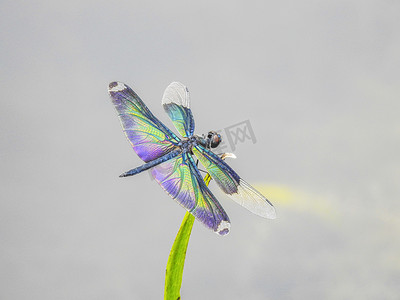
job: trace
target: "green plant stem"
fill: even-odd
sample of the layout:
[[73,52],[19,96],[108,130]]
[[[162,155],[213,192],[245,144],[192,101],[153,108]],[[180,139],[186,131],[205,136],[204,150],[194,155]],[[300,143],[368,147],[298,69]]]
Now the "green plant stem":
[[[183,271],[185,260],[188,243],[190,238],[191,232],[193,225],[195,219],[193,215],[188,212],[186,212],[183,220],[171,250],[168,260],[166,270],[165,284],[164,295],[164,300],[180,300],[180,287],[181,289]],[[203,178],[207,186],[212,178],[208,174]]]

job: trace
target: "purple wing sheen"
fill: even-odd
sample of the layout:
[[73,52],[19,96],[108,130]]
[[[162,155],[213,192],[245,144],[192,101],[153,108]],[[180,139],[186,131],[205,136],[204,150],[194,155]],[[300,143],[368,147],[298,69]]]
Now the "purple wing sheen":
[[175,144],[180,141],[178,137],[173,133],[153,115],[136,93],[126,85],[120,82],[113,82],[109,84],[109,94],[116,109],[124,132],[131,144],[133,148],[140,158],[146,162],[150,161],[162,156],[171,151],[175,148]]
[[181,83],[177,82],[172,82],[166,89],[163,95],[162,102],[164,109],[167,113],[171,119],[174,125],[180,134],[184,137],[189,137],[193,135],[195,125],[191,110],[190,109],[190,97],[189,92],[186,86]]
[[212,230],[220,235],[224,235],[229,232],[230,224],[229,218],[224,210],[217,200],[205,184],[199,172],[196,167],[192,157],[187,153],[182,153],[182,155],[158,165],[151,169],[152,175],[168,194],[192,214],[199,221]]
[[236,202],[250,211],[262,217],[272,219],[276,219],[276,213],[272,204],[260,193],[245,181],[217,155],[200,145],[196,145],[192,150],[201,163],[222,190]]

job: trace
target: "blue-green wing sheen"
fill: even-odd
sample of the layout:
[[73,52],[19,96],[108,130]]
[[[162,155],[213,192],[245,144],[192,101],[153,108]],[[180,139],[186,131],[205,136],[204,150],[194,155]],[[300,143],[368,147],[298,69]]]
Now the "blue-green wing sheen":
[[217,200],[205,184],[190,154],[186,153],[182,153],[182,155],[156,166],[151,169],[152,175],[168,194],[192,214],[199,221],[212,230],[220,235],[224,235],[229,232],[230,224],[229,218],[224,210]]
[[245,181],[217,155],[205,148],[199,145],[192,148],[193,152],[207,171],[216,182],[221,189],[236,202],[253,213],[265,218],[274,219],[276,218],[276,213],[272,204],[260,193]]
[[163,95],[162,102],[164,109],[172,121],[174,125],[180,134],[184,137],[189,137],[193,135],[195,125],[191,110],[190,109],[190,95],[188,90],[186,86],[181,83],[177,82],[172,82],[166,89]]

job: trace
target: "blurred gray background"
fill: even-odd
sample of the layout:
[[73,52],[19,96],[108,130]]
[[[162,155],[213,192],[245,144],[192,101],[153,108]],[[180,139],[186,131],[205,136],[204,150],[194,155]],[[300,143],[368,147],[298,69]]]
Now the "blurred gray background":
[[278,219],[272,221],[255,216],[223,196],[214,182],[209,185],[230,216],[232,223],[231,233],[222,239],[196,222],[189,245],[181,293],[183,299],[399,299],[400,265],[400,194],[398,184],[400,177],[400,83],[400,3],[395,1],[156,1],[0,1],[1,98],[0,103],[0,299],[162,299],[165,268],[170,249],[185,212],[146,173],[121,180],[118,175],[142,163],[125,139],[107,93],[108,82],[122,80],[137,92],[156,116],[172,128],[171,123],[161,107],[161,97],[166,86],[173,81],[181,81],[190,88],[197,134],[204,133],[211,129],[222,129],[249,119],[258,142],[246,140],[236,146],[237,159],[228,161],[240,175],[262,191],[276,206]]

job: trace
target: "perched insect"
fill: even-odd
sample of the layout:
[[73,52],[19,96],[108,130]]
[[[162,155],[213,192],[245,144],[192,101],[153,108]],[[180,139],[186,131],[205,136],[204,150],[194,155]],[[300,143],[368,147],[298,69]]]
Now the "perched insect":
[[121,82],[111,82],[109,86],[109,94],[116,109],[126,136],[135,151],[145,164],[124,173],[119,177],[126,177],[151,169],[151,174],[167,193],[193,215],[199,221],[219,235],[226,235],[230,229],[230,222],[226,213],[218,201],[205,184],[193,156],[197,158],[222,190],[235,201],[255,214],[267,218],[274,219],[276,215],[273,205],[260,193],[243,180],[232,168],[227,165],[221,157],[213,153],[210,149],[217,147],[221,141],[221,136],[214,131],[202,136],[194,135],[195,124],[190,107],[190,98],[188,88],[179,82],[173,82],[166,88],[162,100],[163,106],[182,138],[180,138],[156,118],[133,90]]

